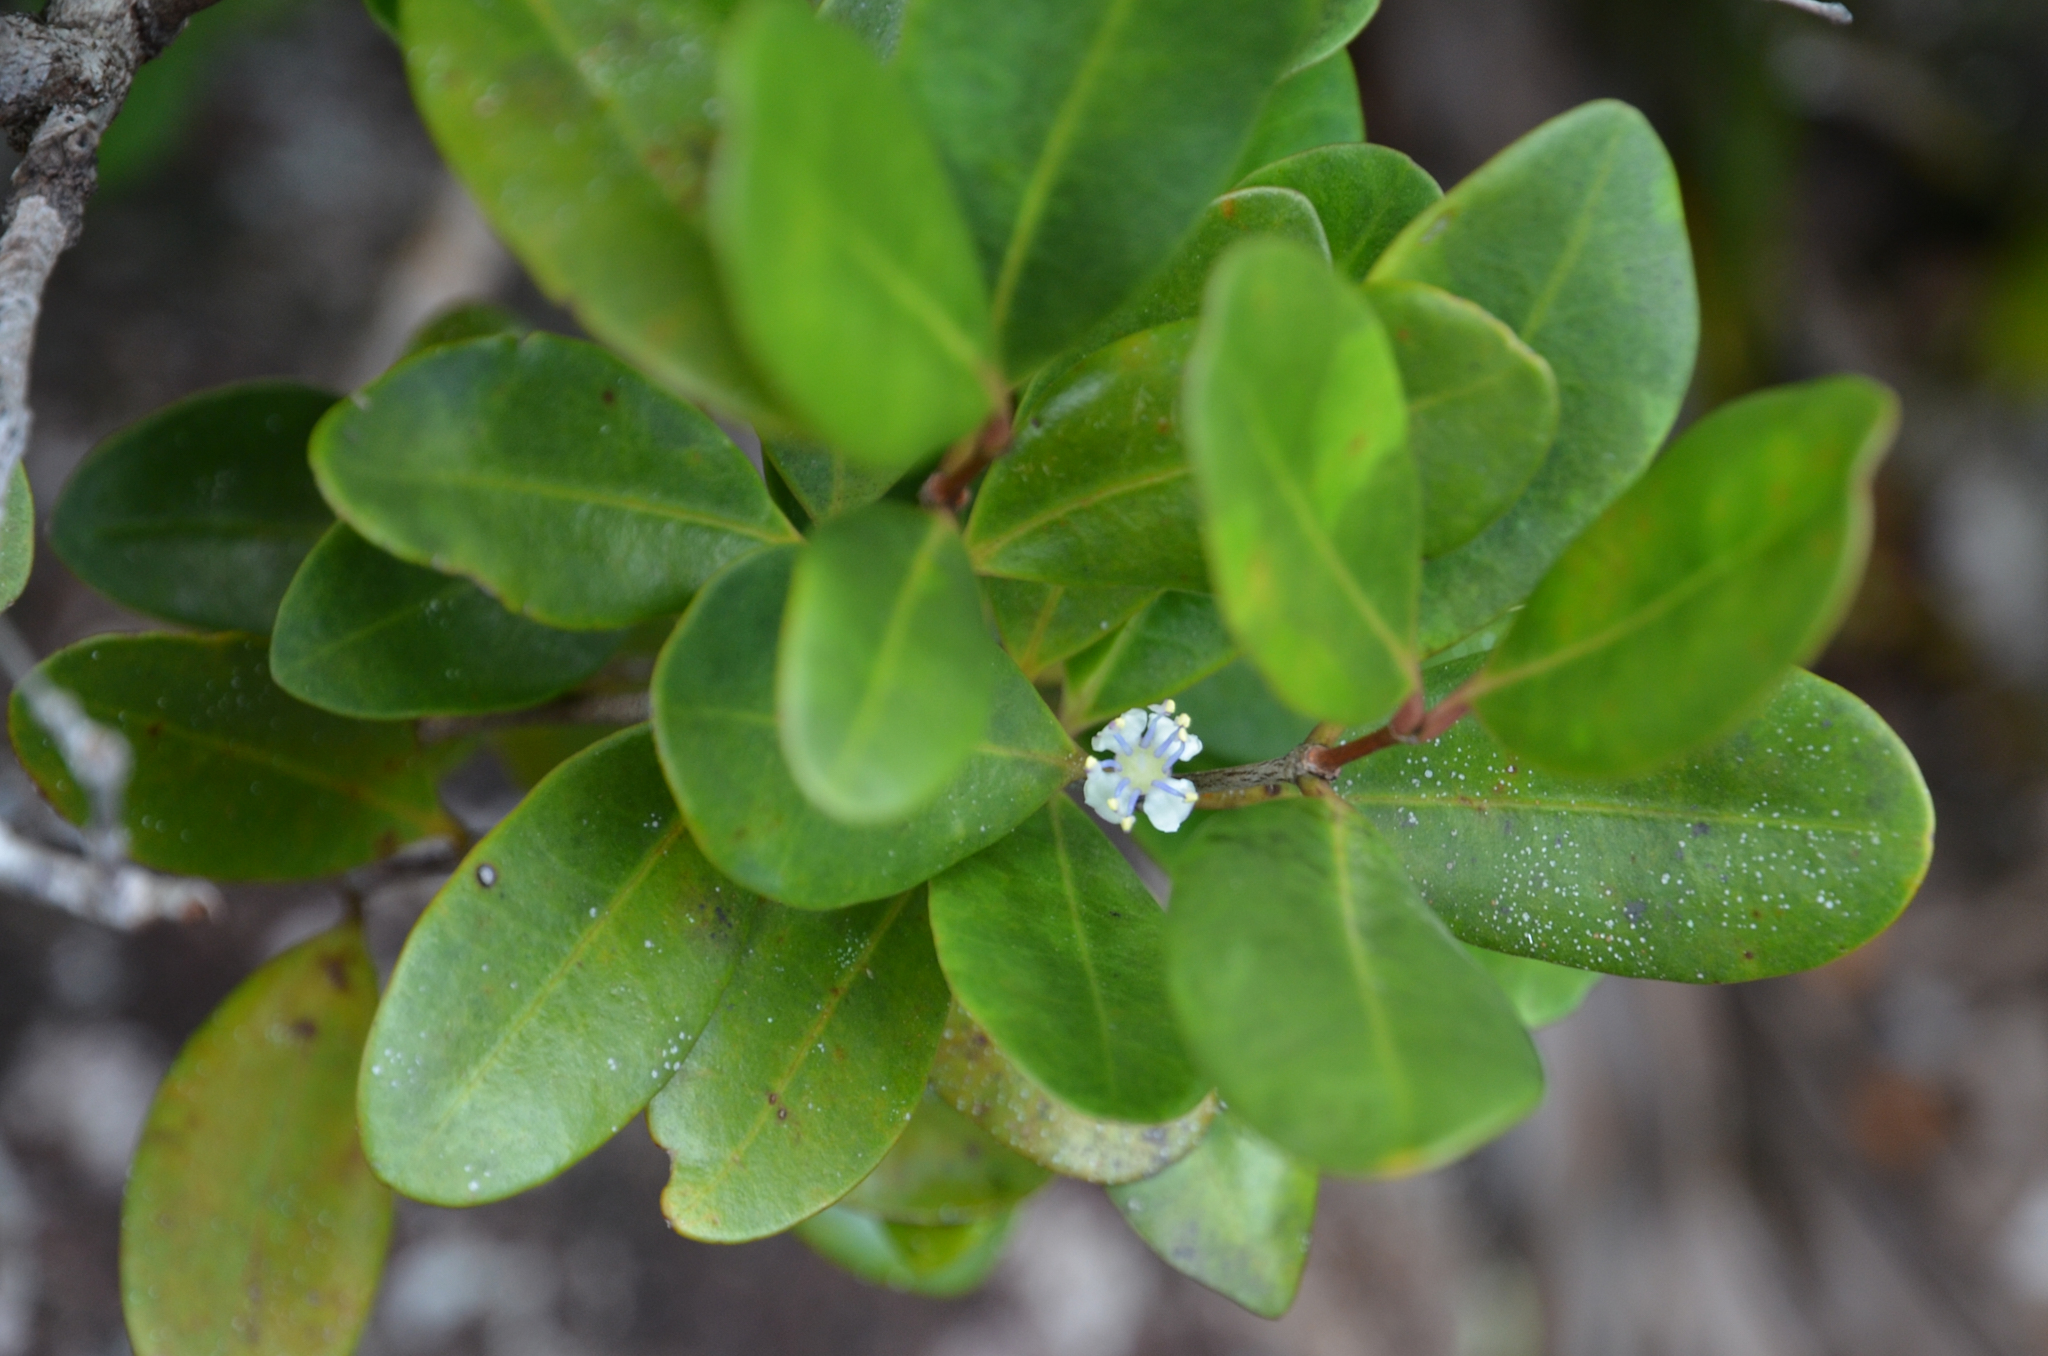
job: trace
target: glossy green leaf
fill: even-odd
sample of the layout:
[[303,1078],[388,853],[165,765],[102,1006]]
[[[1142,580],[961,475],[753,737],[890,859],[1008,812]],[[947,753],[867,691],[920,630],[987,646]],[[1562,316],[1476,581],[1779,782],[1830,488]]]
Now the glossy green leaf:
[[1137,587],[1078,587],[990,577],[980,582],[1006,648],[1027,676],[1033,677],[1102,639],[1158,595],[1156,591]]
[[933,147],[911,102],[854,34],[817,21],[795,0],[753,5],[733,24],[719,68],[719,94],[726,122],[711,190],[710,221],[737,318],[751,349],[797,416],[837,448],[881,469],[898,469],[975,427],[991,410],[996,389],[988,304],[970,236]]
[[1690,382],[1698,335],[1698,305],[1677,177],[1663,146],[1643,116],[1625,105],[1601,100],[1556,118],[1515,143],[1411,223],[1373,269],[1373,279],[1422,281],[1468,298],[1504,322],[1553,367],[1562,398],[1559,432],[1552,451],[1525,495],[1484,533],[1425,570],[1422,635],[1425,650],[1443,649],[1524,597],[1571,540],[1641,472],[1672,424]]
[[511,613],[470,581],[399,561],[370,545],[345,524],[336,524],[303,563],[279,609],[269,657],[278,686],[300,699],[341,714],[380,719],[520,709],[567,690],[598,670],[617,647],[618,633],[560,631]]
[[1282,80],[1270,94],[1248,143],[1228,177],[1234,183],[1265,165],[1302,152],[1336,144],[1359,144],[1365,140],[1366,128],[1356,73],[1348,53],[1340,50]]
[[1128,709],[1144,706],[1180,692],[1236,659],[1238,647],[1225,628],[1213,597],[1173,590],[1162,594],[1115,634],[1069,660],[1061,710],[1062,721],[1070,730],[1081,730],[1110,719]]
[[1293,69],[1299,69],[1321,61],[1338,52],[1356,38],[1376,13],[1381,0],[1322,0],[1314,25],[1306,41],[1296,56]]
[[[245,638],[148,634],[95,636],[48,657],[35,672],[77,699],[87,716],[127,737],[135,762],[124,800],[124,819],[134,860],[160,870],[232,880],[291,880],[332,874],[389,855],[407,842],[430,836],[456,836],[456,826],[439,808],[434,786],[447,761],[446,750],[421,749],[410,726],[348,719],[302,704],[273,684],[263,643]],[[10,734],[21,762],[57,809],[74,822],[86,822],[90,803],[16,688],[9,707]]]
[[1284,187],[1300,193],[1313,203],[1325,232],[1333,264],[1339,273],[1354,281],[1363,279],[1390,243],[1416,217],[1443,197],[1437,182],[1402,153],[1379,145],[1331,145],[1293,155],[1255,170],[1240,181],[1239,189],[1260,186]]
[[828,914],[765,908],[736,972],[701,1039],[648,1109],[652,1136],[672,1157],[672,1172],[660,1204],[671,1226],[687,1236],[712,1241],[740,1241],[779,1233],[841,1198],[877,1167],[903,1132],[921,1098],[948,1007],[946,984],[933,952],[923,890]]
[[306,466],[308,435],[336,398],[326,392],[289,382],[261,381],[219,388],[182,400],[113,435],[89,453],[60,494],[49,524],[50,546],[79,578],[116,601],[141,612],[197,627],[267,632],[296,567],[334,520]]
[[1107,1194],[1133,1229],[1167,1264],[1263,1317],[1277,1318],[1291,1306],[1306,1262],[1317,1202],[1318,1174],[1254,1133],[1239,1117],[1226,1113],[1216,1119],[1203,1141],[1189,1155],[1150,1179],[1110,1188]]
[[18,461],[8,480],[4,510],[0,510],[0,611],[11,607],[25,589],[33,562],[35,524],[31,489],[23,466]]
[[735,0],[577,0],[551,5],[454,0],[412,6],[401,27],[415,101],[437,145],[495,228],[547,294],[568,304],[588,331],[670,389],[755,419],[774,421],[777,404],[738,342],[702,218],[707,169],[717,132],[714,74],[719,34]]
[[771,503],[759,474],[709,418],[655,388],[594,345],[537,332],[521,341],[497,337],[437,348],[408,361],[334,409],[313,434],[312,462],[321,490],[346,520],[373,544],[405,560],[473,578],[512,609],[553,626],[611,628],[678,611],[702,582],[734,558],[797,535]]
[[1048,1170],[1007,1148],[928,1089],[901,1135],[879,1165],[840,1204],[887,1222],[929,1226],[966,1224],[1008,1210],[1040,1188],[1052,1176]]
[[1190,458],[1200,485],[1210,565],[1225,618],[1277,695],[1308,715],[1366,722],[1389,715],[1416,683],[1415,628],[1421,508],[1415,466],[1405,447],[1407,416],[1393,350],[1385,329],[1360,297],[1313,255],[1285,242],[1260,240],[1241,245],[1219,264],[1213,276],[1197,342],[1187,361],[1183,407]]
[[822,526],[799,555],[792,577],[776,661],[775,698],[780,744],[791,776],[811,802],[848,824],[896,823],[933,801],[970,759],[991,715],[997,678],[971,565],[951,521],[899,505],[880,503]]
[[1330,1171],[1379,1174],[1421,1171],[1454,1159],[1503,1131],[1533,1107],[1543,1088],[1538,1057],[1508,1000],[1416,895],[1395,852],[1362,816],[1327,798],[1303,797],[1210,815],[1177,866],[1168,940],[1170,986],[1185,1038],[1233,1111],[1288,1152]]
[[865,40],[876,55],[886,61],[893,56],[901,31],[906,0],[824,0],[817,8],[819,18],[839,23]]
[[823,522],[881,498],[892,487],[894,476],[872,471],[823,445],[796,440],[771,437],[763,440],[763,452],[805,512],[816,522]]
[[795,1235],[827,1259],[872,1283],[933,1298],[960,1296],[981,1286],[1000,1259],[1016,1217],[1007,1210],[966,1224],[929,1226],[889,1222],[846,1206],[835,1206],[796,1226]]
[[1692,427],[1564,554],[1497,643],[1472,692],[1479,715],[1508,748],[1555,771],[1615,775],[1644,771],[1721,736],[1759,708],[1790,666],[1812,658],[1838,625],[1861,578],[1871,531],[1870,480],[1898,425],[1897,398],[1866,378],[1846,376],[1769,391],[1732,403]]
[[1598,973],[1575,969],[1535,959],[1467,945],[1468,954],[1498,983],[1526,1027],[1534,1029],[1560,1020],[1578,1008],[1602,977]]
[[1012,1150],[1062,1175],[1105,1184],[1134,1181],[1154,1174],[1185,1156],[1200,1140],[1218,1111],[1216,1098],[1210,1094],[1184,1115],[1163,1123],[1136,1123],[1091,1117],[1058,1100],[1019,1068],[956,1003],[949,1015],[930,1081],[936,1093]]
[[774,713],[774,653],[795,552],[777,549],[740,563],[705,589],[677,628],[657,667],[652,688],[657,739],[666,771],[700,847],[729,875],[768,896],[802,908],[835,908],[907,889],[1000,837],[1079,772],[1080,755],[1015,665],[991,644],[988,661],[998,670],[992,714],[973,755],[933,804],[905,823],[881,827],[846,826],[814,808],[798,789],[782,761]]
[[373,1176],[359,1146],[354,1105],[355,1071],[377,1001],[376,976],[358,927],[346,926],[283,953],[242,983],[189,1041],[157,1091],[129,1177],[122,1207],[120,1275],[128,1332],[138,1356],[185,1356],[196,1351],[236,1356],[349,1356],[369,1314],[391,1230],[391,1192]]
[[898,56],[900,68],[954,178],[989,284],[995,328],[1006,371],[1020,377],[1074,342],[1162,265],[1208,201],[1222,189],[1270,91],[1307,31],[1314,0],[1244,4],[1237,0],[925,0],[907,10]]
[[1165,1122],[1192,1110],[1209,1090],[1183,1053],[1166,995],[1163,950],[1166,918],[1129,863],[1083,810],[1061,794],[1001,841],[934,878],[931,884],[932,931],[955,998],[1027,1076],[1082,1115],[1133,1122]]
[[534,328],[512,311],[492,303],[471,302],[458,304],[436,313],[413,334],[401,359],[408,358],[432,348],[482,338],[506,335],[519,339]]
[[1558,428],[1559,388],[1547,362],[1500,322],[1472,303],[1422,283],[1373,284],[1366,295],[1391,335],[1408,405],[1409,448],[1421,485],[1423,512],[1422,555],[1440,556],[1474,537],[1521,496],[1551,448]]
[[1239,659],[1179,695],[1177,704],[1192,718],[1194,731],[1205,741],[1205,751],[1200,757],[1200,765],[1227,766],[1281,756],[1304,742],[1316,723],[1289,708],[1272,693],[1251,663]]
[[359,1091],[365,1146],[380,1176],[410,1197],[445,1206],[500,1200],[552,1178],[604,1143],[655,1095],[703,1033],[742,949],[757,900],[713,870],[692,845],[663,780],[645,727],[616,735],[565,762],[471,851],[411,932],[370,1036]]
[[[1913,897],[1932,854],[1933,810],[1912,755],[1878,717],[1853,696],[1811,675],[1796,672],[1776,690],[1763,713],[1722,742],[1653,775],[1625,781],[1557,776],[1529,768],[1468,719],[1430,746],[1389,749],[1350,766],[1337,784],[1340,792],[1387,833],[1425,898],[1465,941],[1592,971],[1695,982],[1732,982],[1803,970],[1831,961],[1883,931]],[[1439,696],[1472,671],[1471,661],[1430,673],[1432,696]]]

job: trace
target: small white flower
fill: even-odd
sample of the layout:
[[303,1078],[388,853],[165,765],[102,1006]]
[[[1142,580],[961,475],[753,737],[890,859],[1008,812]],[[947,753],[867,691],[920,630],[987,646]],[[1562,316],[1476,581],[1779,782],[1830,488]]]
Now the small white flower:
[[1145,710],[1131,709],[1103,728],[1090,743],[1097,752],[1114,755],[1106,759],[1089,758],[1084,789],[1084,802],[1104,819],[1130,831],[1140,804],[1153,826],[1163,832],[1175,832],[1187,818],[1199,795],[1191,780],[1171,776],[1175,762],[1201,753],[1203,742],[1189,731],[1190,717],[1175,714],[1175,703],[1170,700]]

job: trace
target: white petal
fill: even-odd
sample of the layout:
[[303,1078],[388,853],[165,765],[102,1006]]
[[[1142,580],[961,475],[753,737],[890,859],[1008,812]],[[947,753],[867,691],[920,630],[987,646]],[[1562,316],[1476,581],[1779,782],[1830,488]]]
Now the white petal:
[[1084,786],[1084,803],[1106,821],[1116,822],[1122,819],[1126,812],[1116,807],[1114,796],[1123,779],[1120,775],[1101,766],[1088,771]]
[[1170,779],[1157,784],[1145,798],[1143,808],[1152,825],[1161,832],[1176,832],[1187,819],[1195,803],[1195,795],[1192,783],[1182,779]]

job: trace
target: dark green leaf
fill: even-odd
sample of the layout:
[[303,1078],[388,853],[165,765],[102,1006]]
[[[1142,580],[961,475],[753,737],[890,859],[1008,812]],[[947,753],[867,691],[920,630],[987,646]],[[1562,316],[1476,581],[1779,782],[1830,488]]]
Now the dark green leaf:
[[1525,1025],[1532,1029],[1552,1023],[1575,1012],[1601,978],[1600,974],[1468,945],[1468,953],[1498,983]]
[[1063,795],[995,845],[949,869],[931,882],[932,927],[940,959],[957,1001],[1030,1079],[1083,1115],[1133,1122],[1164,1122],[1186,1113],[1202,1100],[1208,1088],[1183,1053],[1166,995],[1163,950],[1166,917],[1132,868],[1086,813]]
[[445,1205],[468,1205],[505,1198],[554,1177],[606,1141],[652,1097],[692,1050],[736,965],[757,900],[713,871],[692,844],[662,779],[649,734],[644,726],[612,737],[566,761],[472,851],[411,932],[371,1034],[359,1091],[366,1148],[380,1176],[414,1199]]
[[305,560],[279,609],[270,655],[273,677],[291,695],[341,714],[380,719],[520,709],[567,690],[599,669],[619,644],[619,633],[559,631],[511,613],[471,582],[397,560],[371,546],[345,524],[337,524]]
[[824,1257],[861,1278],[894,1289],[936,1298],[962,1295],[982,1285],[1000,1258],[1016,1217],[1008,1210],[966,1224],[929,1226],[888,1222],[845,1206],[834,1206],[796,1226],[796,1235]]
[[862,38],[880,58],[886,61],[893,56],[901,31],[906,0],[823,0],[818,9],[819,18],[839,23]]
[[1366,131],[1357,78],[1349,55],[1341,49],[1282,80],[1268,98],[1248,143],[1228,177],[1233,183],[1275,161],[1324,146],[1363,143]]
[[840,1204],[887,1222],[928,1226],[965,1224],[1006,1211],[1041,1187],[1051,1175],[1048,1170],[1013,1152],[927,1089],[900,1138],[874,1170]]
[[457,0],[413,6],[402,22],[406,59],[416,101],[438,146],[497,230],[551,297],[568,302],[588,331],[673,390],[759,420],[776,418],[776,402],[738,343],[702,221],[706,173],[716,135],[714,73],[719,34],[735,0],[671,0],[652,6],[633,0],[566,0],[548,5]]
[[1564,554],[1513,621],[1472,690],[1476,709],[1493,733],[1518,754],[1554,770],[1611,776],[1645,771],[1722,736],[1760,707],[1791,665],[1811,659],[1837,626],[1861,578],[1871,531],[1870,480],[1898,425],[1897,400],[1888,390],[1864,378],[1844,377],[1773,390],[1732,403],[1692,427]]
[[4,511],[0,511],[0,612],[12,606],[26,586],[33,562],[35,524],[31,491],[24,467],[18,461],[9,477]]
[[752,351],[797,415],[837,448],[879,468],[899,470],[984,420],[997,392],[988,306],[970,236],[936,154],[911,102],[857,38],[837,25],[819,23],[795,0],[754,5],[732,26],[718,73],[726,124],[712,186],[710,221],[737,318]]
[[954,177],[990,288],[995,328],[1006,371],[1019,377],[1072,343],[1161,266],[1209,199],[1221,190],[1269,92],[1307,31],[1313,0],[1245,4],[1238,0],[926,0],[907,11],[899,53],[901,69]]
[[1205,741],[1200,766],[1227,766],[1258,761],[1286,754],[1305,740],[1316,722],[1291,710],[1273,694],[1250,662],[1239,659],[1179,695],[1179,705],[1193,719],[1195,732]]
[[457,304],[434,315],[413,334],[401,359],[411,357],[434,347],[505,334],[518,339],[534,328],[516,314],[493,303],[473,302]]
[[59,497],[49,525],[50,545],[77,576],[116,601],[141,612],[195,626],[266,633],[297,565],[334,520],[306,467],[307,438],[336,397],[295,383],[264,381],[219,388],[178,402],[108,438],[83,461]]
[[[434,788],[447,754],[419,748],[410,726],[347,719],[300,703],[273,684],[263,643],[245,638],[149,634],[95,636],[48,657],[35,672],[78,699],[87,716],[125,735],[133,749],[134,769],[123,801],[133,857],[160,870],[232,880],[285,880],[322,876],[387,856],[408,841],[458,832],[438,804]],[[83,823],[89,816],[89,802],[16,688],[9,709],[10,732],[18,755],[43,792],[68,819]]]
[[1315,1170],[1293,1159],[1252,1131],[1239,1117],[1226,1113],[1216,1119],[1203,1141],[1189,1155],[1153,1177],[1109,1189],[1109,1196],[1135,1232],[1169,1265],[1263,1317],[1277,1318],[1291,1306],[1305,1265],[1316,1208],[1318,1180]]
[[388,36],[397,39],[399,34],[398,0],[364,0],[365,9],[373,20]]
[[649,1108],[649,1129],[673,1160],[661,1207],[671,1226],[687,1236],[712,1241],[740,1241],[779,1233],[838,1200],[875,1169],[902,1133],[923,1093],[947,1010],[947,989],[933,952],[922,889],[889,900],[825,914],[766,907],[758,918],[744,957],[699,1042]]
[[763,440],[763,452],[806,513],[818,523],[878,500],[890,489],[894,478],[888,474],[876,473],[819,444],[773,437]]
[[239,986],[188,1042],[157,1092],[129,1177],[122,1210],[120,1274],[127,1330],[139,1356],[348,1356],[370,1312],[393,1218],[390,1191],[372,1175],[358,1142],[354,1101],[356,1069],[377,1000],[376,976],[357,927],[347,926],[296,947],[270,962]]
[[1069,660],[1061,710],[1062,722],[1071,730],[1081,730],[1110,719],[1128,709],[1144,706],[1178,693],[1230,663],[1237,656],[1237,647],[1224,626],[1213,597],[1171,590],[1160,595],[1115,634]]
[[515,786],[530,791],[550,772],[570,757],[618,730],[617,726],[576,724],[572,725],[536,725],[520,726],[492,732],[485,741]]
[[1043,803],[1053,791],[1079,773],[1080,756],[1036,693],[1010,660],[991,644],[988,661],[998,670],[993,711],[974,754],[934,804],[904,824],[881,827],[846,826],[817,811],[796,787],[783,762],[774,715],[774,652],[796,552],[776,549],[739,563],[702,591],[664,651],[652,684],[656,730],[665,768],[700,846],[720,868],[761,893],[799,907],[834,908],[907,889],[994,841]]
[[1557,383],[1547,363],[1497,320],[1472,303],[1436,288],[1414,283],[1380,283],[1367,288],[1367,296],[1392,336],[1409,410],[1409,447],[1420,479],[1423,510],[1422,555],[1437,557],[1473,538],[1519,498],[1537,472],[1557,435],[1559,403]]
[[812,803],[848,824],[895,823],[927,805],[960,773],[989,721],[999,669],[993,664],[972,569],[951,521],[895,504],[876,504],[822,526],[799,555],[792,577],[776,663],[776,724],[789,773]]
[[1624,105],[1602,100],[1556,118],[1514,144],[1410,224],[1374,267],[1372,278],[1427,282],[1473,301],[1504,322],[1553,366],[1561,396],[1561,424],[1554,448],[1523,498],[1486,532],[1425,570],[1422,639],[1425,650],[1443,649],[1525,597],[1565,546],[1641,472],[1668,431],[1690,382],[1698,335],[1698,306],[1677,177],[1664,148],[1642,115]]
[[1435,181],[1406,156],[1385,146],[1332,145],[1294,155],[1263,167],[1245,177],[1238,187],[1271,186],[1291,189],[1307,197],[1315,207],[1326,236],[1333,264],[1341,275],[1355,281],[1363,279],[1385,249],[1408,223],[1443,197]]
[[1233,1111],[1289,1152],[1329,1171],[1402,1174],[1443,1164],[1492,1138],[1526,1113],[1542,1094],[1542,1072],[1534,1049],[1506,997],[1418,898],[1395,853],[1363,817],[1330,799],[1303,797],[1210,815],[1177,865],[1168,947],[1170,985],[1184,1036]]
[[1206,1097],[1187,1113],[1168,1122],[1147,1124],[1092,1118],[1057,1100],[1014,1064],[956,1003],[950,1014],[931,1076],[932,1088],[946,1101],[1014,1151],[1060,1174],[1105,1184],[1134,1181],[1155,1174],[1186,1155],[1199,1142],[1218,1110],[1215,1096]]
[[504,337],[436,348],[400,366],[334,410],[313,434],[312,463],[323,494],[365,538],[401,559],[474,578],[512,609],[552,625],[580,628],[616,627],[679,610],[694,590],[731,559],[797,535],[770,502],[760,476],[710,419],[655,388],[594,345],[537,332],[520,342]]
[[1348,45],[1370,21],[1378,9],[1380,0],[1322,0],[1315,23],[1307,40],[1297,53],[1292,68],[1296,70],[1323,60]]
[[1006,648],[1027,676],[1033,677],[1097,642],[1158,595],[1154,590],[1132,587],[1076,587],[991,577],[980,581]]
[[[1467,942],[1588,970],[1696,982],[1731,982],[1802,970],[1831,961],[1881,932],[1913,897],[1932,853],[1933,810],[1912,756],[1876,715],[1849,694],[1811,675],[1796,672],[1778,689],[1763,713],[1729,738],[1673,768],[1629,781],[1554,776],[1527,768],[1472,721],[1462,722],[1431,746],[1389,749],[1350,766],[1338,789],[1388,834],[1427,900]],[[1471,661],[1430,673],[1433,695],[1441,695],[1472,671]]]
[[1291,243],[1260,239],[1241,245],[1217,265],[1196,344],[1188,357],[1183,404],[1189,452],[1201,489],[1210,564],[1225,618],[1275,692],[1305,714],[1370,723],[1391,713],[1416,683],[1415,628],[1421,509],[1415,467],[1405,447],[1407,417],[1394,353],[1385,329],[1359,295],[1333,275],[1326,263]]

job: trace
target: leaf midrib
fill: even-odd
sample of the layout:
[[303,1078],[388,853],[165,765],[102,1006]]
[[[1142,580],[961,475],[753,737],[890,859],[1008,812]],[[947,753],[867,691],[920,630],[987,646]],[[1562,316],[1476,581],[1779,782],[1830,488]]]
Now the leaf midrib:
[[1395,1113],[1389,1119],[1406,1129],[1413,1119],[1414,1093],[1408,1071],[1393,1043],[1385,1006],[1375,978],[1375,965],[1365,945],[1346,841],[1346,828],[1342,813],[1328,815],[1336,903],[1349,966],[1356,988],[1355,996],[1369,1029],[1376,1057],[1385,1071]]
[[1011,526],[1002,535],[980,538],[970,544],[975,564],[987,569],[997,556],[1020,538],[1071,515],[1097,507],[1110,500],[1167,484],[1191,475],[1191,467],[1184,463],[1127,480],[1101,483],[1080,497],[1060,501],[1053,507]]
[[1119,1092],[1121,1081],[1108,1014],[1087,931],[1083,921],[1079,893],[1075,886],[1072,862],[1061,823],[1063,797],[1055,796],[1047,811],[1059,868],[1061,887],[1073,933],[1076,953],[1080,962],[1096,1026],[1106,1094],[1113,1101]]
[[1806,820],[1776,816],[1766,819],[1745,817],[1738,812],[1712,811],[1684,807],[1664,808],[1623,803],[1513,798],[1496,799],[1463,795],[1444,797],[1345,791],[1342,797],[1352,805],[1377,805],[1411,810],[1450,811],[1478,814],[1526,812],[1569,817],[1577,815],[1709,824],[1758,831],[1779,829],[1802,833],[1821,833],[1861,837],[1873,832],[1895,834],[1873,819]]
[[356,464],[341,472],[343,480],[372,481],[409,487],[432,486],[481,490],[611,509],[642,516],[717,528],[767,543],[796,542],[801,538],[791,530],[780,531],[702,510],[663,504],[618,493],[598,492],[581,485],[560,484],[475,471],[392,469],[384,466]]
[[888,705],[888,698],[898,691],[896,679],[914,630],[914,624],[924,584],[937,568],[939,551],[944,547],[947,528],[932,520],[910,562],[895,597],[846,733],[830,769],[830,778],[837,783],[870,757],[870,743]]

